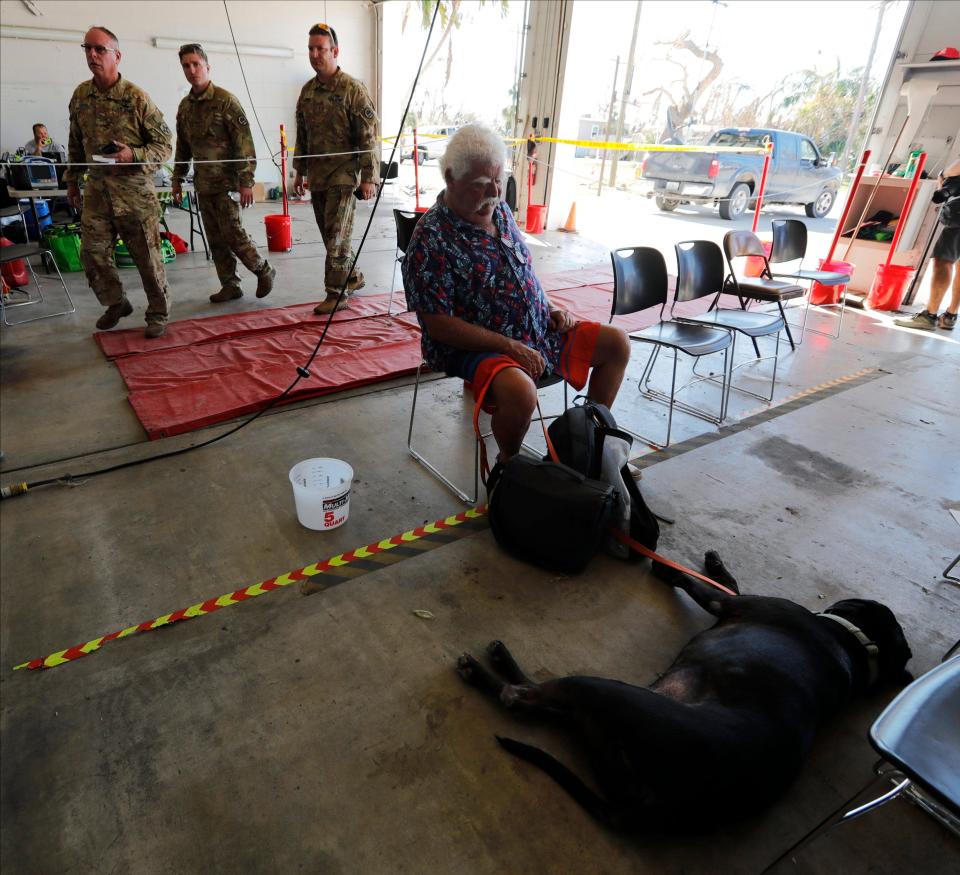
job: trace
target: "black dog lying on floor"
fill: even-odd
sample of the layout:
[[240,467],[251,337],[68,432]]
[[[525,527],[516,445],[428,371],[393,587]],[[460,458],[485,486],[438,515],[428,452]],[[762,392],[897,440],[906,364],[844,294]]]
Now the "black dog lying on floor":
[[[600,793],[595,792],[567,767],[538,748],[507,738],[497,738],[505,750],[542,768],[596,819],[616,829],[635,832],[652,828],[714,823],[761,809],[783,792],[798,773],[819,726],[857,694],[883,682],[908,683],[911,677],[904,667],[912,655],[895,615],[881,603],[858,599],[841,600],[819,615],[783,598],[726,594],[708,584],[658,565],[657,574],[686,592],[704,609],[719,619],[715,626],[691,639],[665,674],[648,689],[609,679],[572,676],[537,684],[525,676],[505,646],[495,640],[487,653],[498,678],[467,653],[458,660],[458,671],[465,681],[499,698],[504,706],[535,718],[554,721],[570,730],[589,758]],[[738,593],[740,589],[715,552],[705,554],[706,575]]]

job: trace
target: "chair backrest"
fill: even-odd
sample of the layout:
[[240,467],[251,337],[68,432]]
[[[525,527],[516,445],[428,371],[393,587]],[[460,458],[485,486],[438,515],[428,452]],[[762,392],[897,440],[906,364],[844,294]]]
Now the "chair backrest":
[[782,263],[789,262],[804,258],[807,245],[807,227],[802,221],[794,219],[785,220],[773,220],[772,225],[773,238],[772,249],[768,260],[772,263]]
[[397,178],[399,174],[399,165],[397,161],[393,161],[388,164],[386,161],[381,161],[380,166],[380,178],[387,181]]
[[724,289],[725,271],[724,256],[719,246],[714,241],[696,240],[683,242],[675,244],[678,266],[677,288],[674,301],[686,302],[710,295],[718,295]]
[[731,261],[735,258],[740,257],[758,256],[765,257],[763,246],[757,235],[750,231],[742,230],[728,231],[724,237],[723,246],[727,259]]
[[648,247],[628,247],[615,250],[611,252],[614,276],[614,290],[611,316],[637,312],[653,306],[666,304],[668,292],[668,279],[665,261],[659,250]]
[[423,213],[409,212],[393,209],[396,226],[397,240],[396,244],[398,250],[405,253],[410,241],[413,232]]

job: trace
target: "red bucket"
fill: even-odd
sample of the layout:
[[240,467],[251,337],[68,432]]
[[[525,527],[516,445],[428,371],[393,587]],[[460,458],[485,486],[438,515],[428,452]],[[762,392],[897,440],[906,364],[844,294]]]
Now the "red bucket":
[[[748,256],[745,261],[744,274],[745,277],[760,277],[764,269],[764,260],[757,256]],[[772,242],[765,241],[761,241],[765,253],[768,258],[772,251]]]
[[[0,268],[3,277],[10,287],[22,287],[27,285],[29,281],[29,277],[25,259],[20,258],[6,262]],[[6,247],[16,245],[5,237],[0,236],[0,246]]]
[[[846,284],[827,286],[815,281],[811,286],[810,297],[810,305],[826,305],[839,303],[846,289]],[[834,272],[852,275],[855,269],[855,264],[842,261],[820,259],[819,264],[819,269]]]
[[272,252],[287,252],[292,250],[292,239],[291,216],[281,214],[272,214],[265,216],[266,231],[268,250]]
[[545,230],[546,212],[546,205],[540,204],[528,204],[526,219],[526,232],[532,234],[537,234],[541,233]]
[[893,264],[887,265],[879,264],[876,269],[875,277],[866,301],[867,305],[873,309],[882,310],[898,310],[914,273],[914,267]]

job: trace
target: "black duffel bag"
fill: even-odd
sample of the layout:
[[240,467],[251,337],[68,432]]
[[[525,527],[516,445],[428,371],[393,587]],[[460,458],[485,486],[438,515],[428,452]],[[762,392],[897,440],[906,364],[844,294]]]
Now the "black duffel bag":
[[562,464],[517,455],[491,473],[488,502],[490,526],[499,545],[514,556],[549,570],[570,573],[580,572],[602,546],[613,521],[617,500],[613,487],[602,481],[591,479]]

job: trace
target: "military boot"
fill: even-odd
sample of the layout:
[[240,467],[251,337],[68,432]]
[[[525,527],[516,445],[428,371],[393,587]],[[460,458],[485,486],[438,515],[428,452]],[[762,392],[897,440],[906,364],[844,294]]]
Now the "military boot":
[[262,298],[268,295],[273,288],[274,280],[276,276],[276,270],[265,262],[264,266],[258,275],[258,282],[256,290],[256,298]]
[[[314,310],[315,315],[323,315],[328,314],[337,310],[343,310],[349,306],[350,291],[345,291],[341,299],[339,292],[328,292],[325,300],[317,304]],[[336,304],[340,297],[340,303]]]
[[362,272],[357,272],[347,280],[347,290],[351,293],[357,291],[365,286],[365,280]]
[[146,325],[145,336],[150,339],[158,338],[164,335],[166,330],[166,327],[164,323],[156,322],[150,322]]
[[232,286],[227,286],[222,288],[219,292],[210,295],[209,300],[214,303],[221,303],[240,298],[243,294],[242,289]]
[[108,330],[114,328],[118,323],[120,318],[128,316],[133,313],[133,308],[131,303],[125,298],[118,304],[110,305],[104,313],[96,322],[96,328],[100,330]]

